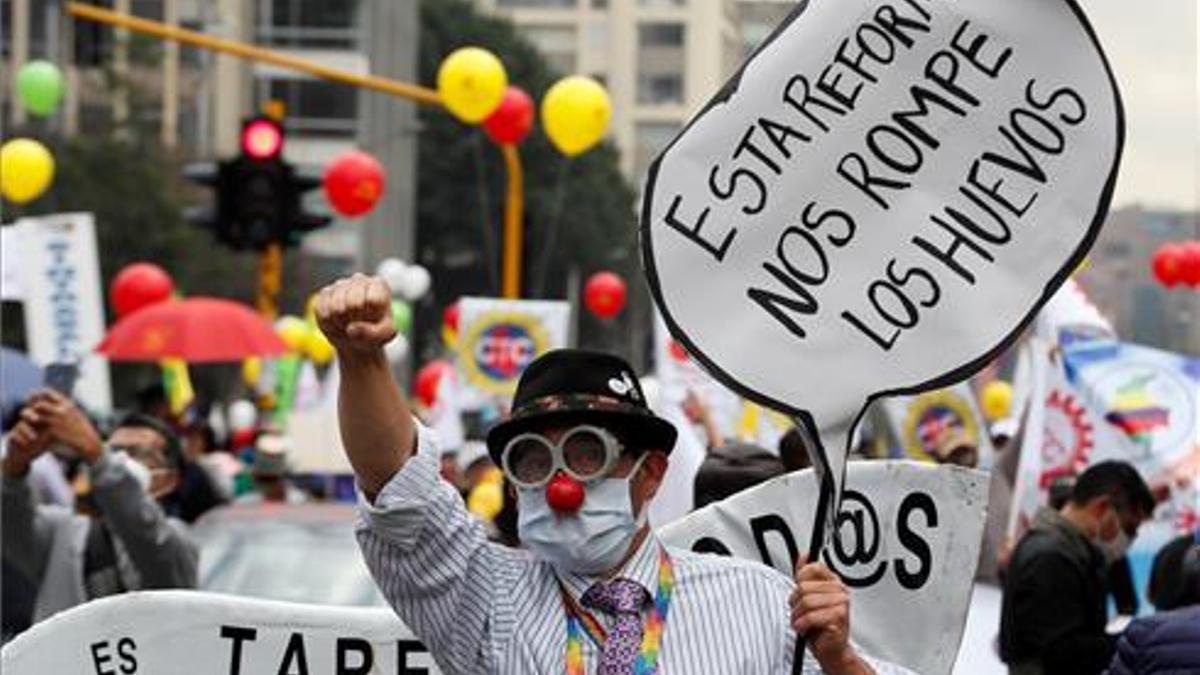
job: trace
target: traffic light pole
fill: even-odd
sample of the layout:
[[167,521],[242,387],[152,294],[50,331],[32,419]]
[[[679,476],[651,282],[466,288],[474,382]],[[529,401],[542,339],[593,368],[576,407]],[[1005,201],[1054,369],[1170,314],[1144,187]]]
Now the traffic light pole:
[[272,320],[278,316],[278,294],[281,288],[282,276],[282,246],[278,243],[271,243],[260,253],[256,297],[256,306],[259,313],[268,319]]
[[[436,90],[379,76],[363,75],[331,67],[247,43],[218,37],[77,2],[68,2],[66,11],[76,19],[100,23],[159,38],[305,73],[317,78],[401,97],[425,105],[443,106]],[[506,145],[501,147],[509,174],[508,195],[505,213],[505,249],[503,259],[503,295],[508,298],[520,298],[522,217],[523,207],[520,157],[516,146]]]

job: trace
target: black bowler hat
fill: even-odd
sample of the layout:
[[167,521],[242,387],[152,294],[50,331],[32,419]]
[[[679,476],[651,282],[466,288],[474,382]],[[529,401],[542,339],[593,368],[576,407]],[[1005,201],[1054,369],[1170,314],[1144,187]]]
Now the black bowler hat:
[[549,424],[570,423],[591,423],[613,432],[628,448],[637,450],[654,449],[670,453],[678,433],[671,423],[655,415],[648,406],[638,380],[629,364],[616,355],[577,349],[561,349],[546,353],[530,364],[521,376],[514,398],[510,417],[490,430],[487,439],[489,453],[497,466],[501,466],[501,454],[508,441],[520,434]]

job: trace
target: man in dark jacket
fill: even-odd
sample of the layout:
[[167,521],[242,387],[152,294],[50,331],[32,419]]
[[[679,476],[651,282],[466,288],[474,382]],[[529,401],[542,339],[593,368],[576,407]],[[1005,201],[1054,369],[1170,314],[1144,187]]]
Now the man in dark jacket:
[[1123,556],[1142,522],[1150,516],[1155,504],[1152,492],[1134,468],[1126,462],[1097,463],[1078,477],[1070,499],[1060,512],[1044,508],[1015,549],[1005,581],[1000,630],[1000,650],[1011,675],[1094,675],[1102,672],[1112,658],[1115,644],[1106,634],[1106,569],[1110,563]]
[[1161,613],[1135,620],[1122,635],[1117,647],[1116,655],[1106,674],[1111,675],[1192,675],[1200,672],[1200,605]]

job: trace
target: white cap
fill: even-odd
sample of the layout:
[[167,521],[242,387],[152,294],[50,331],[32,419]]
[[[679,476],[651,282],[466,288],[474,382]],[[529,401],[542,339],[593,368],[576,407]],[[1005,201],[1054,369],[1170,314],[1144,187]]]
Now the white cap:
[[486,444],[481,441],[466,441],[458,450],[455,456],[458,469],[460,472],[464,472],[473,464],[478,460],[482,458],[490,458]]

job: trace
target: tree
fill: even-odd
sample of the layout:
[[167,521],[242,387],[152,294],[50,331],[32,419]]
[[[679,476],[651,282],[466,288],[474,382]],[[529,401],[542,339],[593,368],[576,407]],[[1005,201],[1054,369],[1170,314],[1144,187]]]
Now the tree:
[[[608,141],[575,159],[567,159],[554,148],[538,127],[520,147],[525,176],[524,297],[565,298],[571,271],[583,277],[600,269],[612,269],[633,282],[637,267],[637,241],[633,191],[619,171],[617,151]],[[465,126],[442,109],[424,106],[420,111],[422,130],[418,145],[418,259],[434,273],[436,304],[447,305],[461,295],[498,295],[502,219],[506,175],[499,149],[487,139],[481,128]],[[479,45],[492,51],[504,62],[510,82],[526,90],[536,102],[562,73],[554,73],[533,45],[524,39],[507,20],[483,16],[464,0],[425,0],[421,5],[419,72],[421,82],[435,82],[438,66],[457,47]],[[628,330],[629,311],[609,325],[585,317],[578,339],[584,345],[600,345]],[[441,317],[433,306],[422,315],[422,336],[435,343]]]

